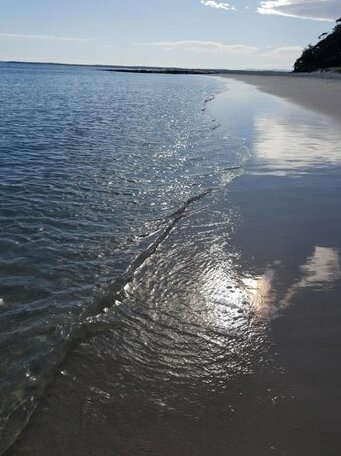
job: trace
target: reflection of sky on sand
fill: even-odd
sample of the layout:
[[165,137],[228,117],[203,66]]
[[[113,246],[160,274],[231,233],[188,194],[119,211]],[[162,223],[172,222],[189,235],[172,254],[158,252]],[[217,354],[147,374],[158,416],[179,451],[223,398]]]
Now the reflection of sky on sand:
[[315,247],[314,253],[301,268],[302,274],[304,278],[301,282],[303,286],[309,286],[327,283],[331,283],[341,278],[341,271],[339,255],[338,251],[334,249],[322,247]]
[[305,173],[309,167],[321,167],[337,165],[341,163],[341,158],[339,146],[341,139],[340,130],[332,119],[319,113],[312,112],[280,98],[265,94],[260,92],[252,86],[239,81],[229,80],[228,85],[229,90],[220,95],[211,103],[210,111],[219,121],[231,135],[243,136],[249,148],[253,159],[249,165],[251,173],[263,173],[279,175]]
[[341,273],[340,256],[339,252],[335,249],[323,247],[315,247],[314,252],[300,268],[300,278],[290,287],[281,303],[282,306],[288,305],[296,293],[305,288],[309,288],[319,290],[325,290],[333,286],[341,277]]
[[[306,233],[311,245],[304,244],[305,253],[313,251],[302,266],[296,265],[299,269],[299,277],[289,289],[284,299],[276,298],[274,280],[281,282],[278,268],[268,269],[264,263],[264,276],[248,278],[248,288],[254,292],[254,306],[256,313],[266,315],[272,312],[269,307],[279,305],[287,304],[300,289],[307,288],[323,289],[334,284],[341,276],[338,249],[313,246],[331,242],[332,234],[321,239],[322,234],[327,230],[328,220],[321,219],[336,211],[338,207],[333,197],[335,192],[332,178],[325,186],[322,175],[328,180],[328,173],[336,178],[341,161],[340,147],[341,141],[341,133],[336,121],[325,115],[304,108],[281,98],[262,93],[251,85],[231,79],[227,83],[228,90],[220,95],[210,105],[210,113],[219,120],[229,134],[244,137],[245,143],[250,150],[250,159],[244,170],[246,175],[244,181],[249,185],[248,190],[252,191],[256,182],[258,191],[265,198],[261,201],[254,198],[255,204],[264,204],[257,215],[254,207],[250,211],[247,192],[242,195],[242,204],[249,217],[249,223],[273,223],[279,231],[278,241],[287,242],[290,249],[294,240],[290,238],[290,219],[296,229],[293,234],[303,236],[303,230],[308,229],[308,225],[304,223],[304,218],[317,224]],[[296,195],[289,186],[291,181],[282,179],[283,176],[300,178],[295,185],[297,189],[302,190],[296,201]],[[250,228],[249,238],[253,234],[256,241],[261,234],[257,225],[258,231]],[[276,238],[268,230],[264,231],[270,233],[273,247]],[[240,185],[237,191],[243,191]],[[263,250],[267,250],[266,241]],[[278,208],[275,202],[278,197]],[[333,223],[337,221],[333,215]],[[306,206],[299,207],[306,202]],[[265,220],[261,220],[263,213]],[[318,181],[317,175],[321,176]]]
[[301,172],[305,172],[306,168],[339,165],[341,161],[340,148],[341,137],[334,125],[330,125],[330,119],[303,111],[299,108],[290,106],[290,110],[286,106],[272,116],[259,114],[255,116],[254,123],[256,139],[253,145],[253,150],[257,160],[257,171],[264,171],[268,173],[284,174]]

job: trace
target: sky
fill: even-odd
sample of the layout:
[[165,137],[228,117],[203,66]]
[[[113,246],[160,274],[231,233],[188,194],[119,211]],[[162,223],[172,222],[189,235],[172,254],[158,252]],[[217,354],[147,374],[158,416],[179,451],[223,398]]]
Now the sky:
[[304,47],[311,43],[315,43],[321,33],[331,31],[337,18],[341,16],[341,0],[229,0],[229,2],[210,0],[0,0],[0,60],[116,65],[162,66],[200,68],[257,69],[290,69]]

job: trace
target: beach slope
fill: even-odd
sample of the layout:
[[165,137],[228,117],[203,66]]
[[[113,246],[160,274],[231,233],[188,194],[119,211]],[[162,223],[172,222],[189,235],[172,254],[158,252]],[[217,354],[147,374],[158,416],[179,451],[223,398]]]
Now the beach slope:
[[341,77],[335,73],[331,75],[301,74],[300,75],[291,73],[278,75],[267,75],[256,72],[253,74],[222,74],[223,77],[233,78],[256,86],[260,91],[280,97],[301,105],[307,108],[333,117],[341,122]]

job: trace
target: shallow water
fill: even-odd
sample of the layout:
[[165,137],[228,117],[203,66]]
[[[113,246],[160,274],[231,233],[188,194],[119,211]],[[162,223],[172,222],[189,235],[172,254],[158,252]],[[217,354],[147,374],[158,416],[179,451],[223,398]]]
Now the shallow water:
[[[0,64],[0,163],[1,245],[0,306],[1,392],[0,427],[10,439],[30,414],[45,384],[79,332],[80,321],[104,307],[103,299],[112,299],[109,285],[124,273],[134,258],[163,233],[190,200],[231,180],[239,171],[228,169],[242,163],[245,155],[241,142],[228,136],[206,112],[208,101],[225,87],[222,81],[200,77],[141,76],[116,74],[87,68],[75,68],[63,66]],[[1,445],[5,447],[6,437],[1,437]]]
[[[336,455],[341,452],[338,440],[340,396],[337,389],[341,374],[337,361],[339,357],[340,237],[340,127],[329,118],[313,113],[271,96],[262,94],[246,84],[209,78],[129,75],[122,88],[131,83],[135,110],[139,102],[155,103],[140,130],[139,141],[154,125],[150,120],[169,115],[178,125],[158,123],[138,162],[123,156],[121,175],[143,171],[144,181],[134,197],[138,203],[129,207],[129,196],[121,204],[122,218],[114,212],[110,220],[115,239],[123,240],[116,250],[103,245],[103,273],[94,274],[96,267],[90,268],[86,277],[87,289],[80,286],[82,299],[73,299],[74,289],[64,289],[70,303],[50,312],[60,312],[64,329],[68,321],[79,322],[79,313],[72,308],[86,309],[77,332],[78,339],[67,345],[48,337],[48,344],[63,347],[62,355],[66,354],[29,424],[11,451],[11,455],[109,454],[128,455],[224,455]],[[29,406],[22,415],[13,415],[7,438],[12,438],[24,422]],[[82,70],[100,86],[101,77],[111,88],[116,76]],[[167,153],[174,135],[183,137],[187,130],[186,145]],[[165,140],[163,154],[154,152],[152,140],[158,135]],[[97,281],[104,289],[102,297],[88,299]],[[50,376],[41,370],[35,396]],[[101,205],[95,205],[88,215],[86,227],[94,213],[101,219]],[[72,259],[63,262],[64,274],[77,266]],[[121,276],[109,289],[106,280]],[[24,387],[18,382],[22,395],[32,391]],[[219,92],[215,100],[205,103],[209,96]],[[121,148],[131,135],[123,134]],[[46,359],[36,350],[44,367]],[[133,125],[138,129],[142,113]],[[184,116],[177,114],[181,104]],[[237,165],[243,165],[242,169],[230,170]],[[52,357],[55,365],[62,358]],[[97,223],[90,231],[97,233]],[[221,92],[227,83],[229,91]],[[129,263],[131,269],[122,275]],[[92,184],[87,198],[92,196]]]

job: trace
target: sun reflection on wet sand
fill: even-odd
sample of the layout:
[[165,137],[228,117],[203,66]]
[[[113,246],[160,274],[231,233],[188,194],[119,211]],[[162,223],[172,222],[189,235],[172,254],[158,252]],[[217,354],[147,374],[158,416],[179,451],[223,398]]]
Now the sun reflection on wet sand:
[[272,286],[272,282],[274,277],[274,271],[271,269],[266,270],[264,274],[259,276],[252,275],[246,272],[243,274],[237,270],[238,258],[228,259],[222,260],[224,254],[223,249],[220,253],[221,262],[207,270],[203,272],[199,281],[200,285],[199,294],[204,297],[205,302],[210,310],[209,313],[213,315],[212,319],[220,323],[225,322],[227,328],[231,329],[236,323],[226,320],[226,314],[235,319],[235,315],[250,317],[250,315],[260,318],[268,317],[274,311],[274,291]]
[[274,270],[268,269],[263,275],[258,277],[246,279],[243,280],[249,291],[251,295],[252,299],[252,306],[256,316],[264,318],[270,315],[273,311],[273,290],[272,283],[274,276]]

